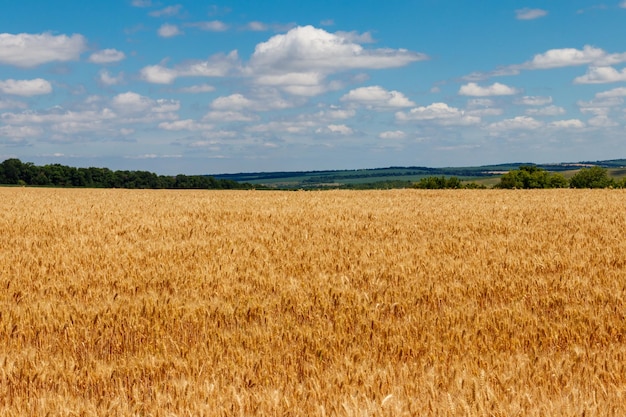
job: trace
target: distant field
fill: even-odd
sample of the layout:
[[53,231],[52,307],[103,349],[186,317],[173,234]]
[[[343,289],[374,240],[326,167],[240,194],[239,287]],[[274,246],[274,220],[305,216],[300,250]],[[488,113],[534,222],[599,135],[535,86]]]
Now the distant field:
[[415,190],[288,192],[266,191],[166,191],[0,188],[0,416],[107,416],[111,415],[174,416],[626,416],[626,194],[625,190]]

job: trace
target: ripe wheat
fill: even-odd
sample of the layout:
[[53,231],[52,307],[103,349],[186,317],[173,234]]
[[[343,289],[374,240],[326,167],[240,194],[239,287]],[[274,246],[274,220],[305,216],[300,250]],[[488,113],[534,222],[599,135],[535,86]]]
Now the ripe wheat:
[[0,416],[146,415],[155,416],[460,416],[626,416],[626,231],[626,192],[620,190],[472,191],[373,191],[369,192],[152,191],[1,188],[0,199]]

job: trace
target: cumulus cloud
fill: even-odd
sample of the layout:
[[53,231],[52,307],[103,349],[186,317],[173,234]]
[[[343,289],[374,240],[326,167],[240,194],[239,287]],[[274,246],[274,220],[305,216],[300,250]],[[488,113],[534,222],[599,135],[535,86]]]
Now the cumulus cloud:
[[616,127],[620,125],[606,115],[598,115],[588,120],[588,125],[590,126],[603,128]]
[[608,53],[602,49],[587,45],[582,49],[568,48],[552,49],[540,54],[535,55],[531,60],[523,63],[500,67],[493,71],[489,72],[475,72],[462,78],[465,80],[472,81],[478,81],[498,76],[509,75],[517,75],[523,70],[543,70],[573,66],[590,65],[593,67],[606,67],[624,62],[626,62],[626,53]]
[[439,102],[426,106],[416,107],[407,112],[397,112],[395,116],[398,121],[430,121],[442,125],[467,125],[478,124],[481,120],[479,117],[466,114],[465,112],[457,108],[448,106],[446,103]]
[[98,111],[87,110],[85,111],[68,111],[61,109],[53,109],[46,111],[35,112],[31,111],[26,111],[19,113],[4,113],[0,115],[0,120],[7,125],[27,131],[33,132],[33,136],[37,132],[52,131],[64,134],[68,134],[80,132],[85,132],[104,131],[117,116],[112,110],[106,108]]
[[116,76],[111,75],[108,71],[103,69],[99,73],[99,78],[98,78],[101,83],[108,86],[117,85],[122,83],[124,78],[124,74],[121,72]]
[[219,97],[212,101],[211,108],[219,110],[231,110],[238,111],[251,108],[255,103],[241,94],[236,93],[228,96]]
[[11,100],[1,99],[0,97],[0,110],[13,109],[19,108],[22,109],[28,107],[25,103],[17,101]]
[[597,98],[602,98],[621,97],[625,97],[626,95],[626,87],[620,87],[614,89],[598,93],[594,96]]
[[159,99],[155,100],[145,96],[132,92],[127,92],[116,95],[111,102],[114,108],[124,114],[129,114],[146,112],[161,113],[168,113],[178,111],[180,108],[180,102],[176,100]]
[[415,103],[410,100],[401,93],[397,91],[388,91],[379,86],[371,86],[367,87],[363,87],[351,90],[342,97],[341,101],[373,108],[398,108],[415,106]]
[[552,105],[547,107],[539,108],[533,108],[526,110],[526,114],[532,116],[557,116],[562,115],[566,113],[565,109],[558,106]]
[[586,45],[582,50],[571,48],[555,49],[549,50],[542,54],[535,55],[532,60],[520,66],[521,68],[530,69],[547,69],[592,64],[600,66],[603,65],[611,65],[626,61],[626,53],[614,54],[610,54],[602,49]]
[[626,68],[619,71],[612,67],[605,66],[607,67],[590,67],[585,75],[575,78],[574,83],[577,84],[597,84],[617,82],[621,82],[626,81]]
[[405,132],[400,130],[395,130],[397,131],[385,131],[380,133],[379,136],[380,139],[389,140],[396,140],[403,139],[407,136]]
[[610,97],[595,98],[589,101],[583,101],[581,100],[577,102],[580,112],[586,114],[592,114],[596,116],[606,116],[610,113],[616,108],[621,106],[625,100],[619,96],[612,96]]
[[194,85],[187,87],[180,88],[178,91],[184,93],[196,94],[203,93],[211,92],[215,91],[215,87],[212,86],[208,84],[201,84],[199,85]]
[[9,79],[4,81],[0,80],[0,92],[7,94],[27,97],[52,93],[52,87],[49,81],[39,78],[35,79],[29,80],[19,80]]
[[82,35],[76,34],[71,36],[63,35],[53,35],[49,33],[37,34],[28,34],[24,33],[15,35],[7,33],[0,33],[0,64],[4,64],[13,65],[19,67],[28,68],[52,62],[64,62],[78,60],[80,56],[87,48],[87,41]]
[[269,28],[267,24],[257,21],[253,21],[248,23],[245,27],[247,30],[254,31],[265,31]]
[[552,128],[565,129],[581,129],[585,127],[586,127],[585,123],[578,119],[570,119],[568,120],[562,120],[551,122],[548,126]]
[[513,95],[518,93],[519,91],[516,89],[500,83],[495,83],[490,86],[482,87],[475,83],[472,82],[462,86],[459,91],[459,95],[468,96],[474,96],[481,97],[494,96]]
[[141,78],[147,82],[159,84],[170,84],[180,77],[224,77],[238,65],[238,58],[237,51],[233,51],[227,55],[221,54],[215,55],[205,61],[189,61],[176,66],[172,69],[159,64],[145,67],[140,72]]
[[528,116],[519,116],[509,119],[505,119],[497,122],[491,123],[487,128],[494,131],[523,130],[534,130],[542,127],[544,124],[540,121]]
[[286,34],[275,35],[267,41],[257,45],[245,72],[254,79],[257,84],[274,86],[296,95],[315,95],[333,89],[332,85],[326,82],[327,76],[343,71],[359,69],[379,69],[405,66],[413,62],[428,59],[426,55],[402,49],[366,49],[354,41],[312,26],[291,28]]
[[271,110],[284,109],[293,107],[293,102],[284,99],[278,95],[269,92],[267,93],[258,93],[258,97],[250,98],[238,93],[227,96],[222,96],[215,99],[213,101],[210,105],[211,109],[219,111],[235,111],[237,112],[245,110],[266,111]]
[[242,112],[236,111],[220,111],[216,110],[208,112],[203,118],[203,121],[228,122],[250,122],[258,120],[258,116],[249,115]]
[[163,122],[158,125],[158,127],[164,130],[173,131],[180,131],[184,130],[191,131],[196,131],[211,130],[215,127],[211,124],[199,123],[191,119],[187,119],[185,120],[180,120],[169,122]]
[[228,30],[229,26],[223,22],[218,20],[211,21],[200,22],[188,23],[184,25],[187,27],[191,27],[199,29],[203,31],[218,32],[222,32]]
[[320,119],[327,120],[343,120],[351,118],[356,115],[356,111],[353,109],[348,109],[332,108],[328,110],[323,110],[319,112],[316,116]]
[[56,107],[43,111],[0,112],[0,125],[7,125],[17,127],[34,127],[47,132],[56,132],[49,136],[45,140],[65,141],[72,140],[72,135],[79,133],[82,138],[86,135],[98,133],[107,137],[120,137],[132,131],[137,123],[151,124],[168,121],[175,121],[178,117],[176,113],[180,108],[180,103],[174,100],[154,99],[130,92],[117,95],[108,101],[98,97],[91,97],[81,105],[81,110],[72,110]]
[[43,134],[43,129],[37,126],[16,126],[9,125],[5,126],[0,126],[0,137],[6,137],[14,139],[18,139],[31,138],[36,137]]
[[354,133],[353,129],[348,126],[344,124],[330,124],[325,127],[317,129],[316,132],[320,134],[325,133],[344,135],[351,135]]
[[157,32],[159,36],[165,38],[169,38],[177,36],[183,34],[180,30],[177,25],[169,24],[165,24],[161,25]]
[[521,20],[533,20],[542,17],[546,16],[548,13],[546,10],[540,9],[523,8],[515,11],[516,15],[516,19]]
[[89,62],[100,64],[105,64],[118,62],[125,59],[125,54],[122,52],[115,49],[106,49],[93,53],[89,58]]
[[530,106],[543,106],[549,104],[551,104],[553,100],[551,96],[546,97],[542,96],[525,96],[515,101],[516,104],[520,104]]

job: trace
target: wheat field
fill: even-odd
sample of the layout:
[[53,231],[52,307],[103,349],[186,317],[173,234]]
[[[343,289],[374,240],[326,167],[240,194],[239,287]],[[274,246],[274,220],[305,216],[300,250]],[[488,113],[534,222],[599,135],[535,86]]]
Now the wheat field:
[[451,190],[333,191],[315,192],[111,190],[0,188],[0,416],[626,416],[626,192],[619,190]]

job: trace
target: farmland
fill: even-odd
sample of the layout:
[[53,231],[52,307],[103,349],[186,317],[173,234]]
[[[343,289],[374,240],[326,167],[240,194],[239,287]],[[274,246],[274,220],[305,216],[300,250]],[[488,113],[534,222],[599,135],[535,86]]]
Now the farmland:
[[209,416],[626,416],[626,213],[625,190],[455,190],[321,191],[317,192],[126,190],[0,188],[0,416],[204,415]]

